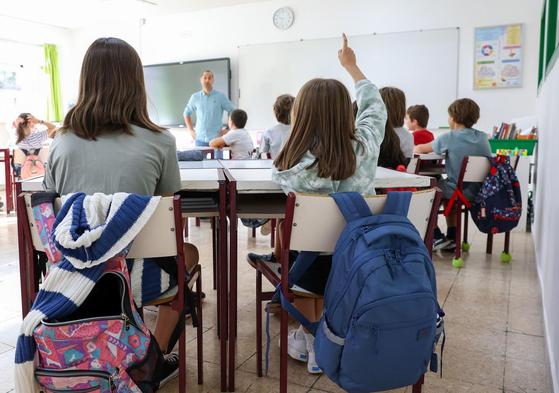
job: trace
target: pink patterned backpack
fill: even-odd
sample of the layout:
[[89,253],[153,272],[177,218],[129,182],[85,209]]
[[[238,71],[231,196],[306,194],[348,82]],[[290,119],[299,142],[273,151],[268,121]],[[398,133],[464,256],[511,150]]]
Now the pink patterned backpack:
[[37,347],[38,361],[35,373],[36,379],[43,393],[75,392],[122,393],[155,392],[154,374],[157,366],[162,360],[162,355],[155,340],[136,311],[129,286],[129,279],[125,261],[123,257],[116,257],[107,262],[101,277],[83,303],[73,314],[58,320],[43,320],[33,333]]

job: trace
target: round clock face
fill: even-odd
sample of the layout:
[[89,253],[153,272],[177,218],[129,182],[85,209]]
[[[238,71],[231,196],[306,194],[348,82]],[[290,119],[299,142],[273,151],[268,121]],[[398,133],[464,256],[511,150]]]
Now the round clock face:
[[291,27],[294,21],[294,13],[292,9],[288,7],[284,7],[275,11],[273,18],[273,23],[278,29],[285,30]]

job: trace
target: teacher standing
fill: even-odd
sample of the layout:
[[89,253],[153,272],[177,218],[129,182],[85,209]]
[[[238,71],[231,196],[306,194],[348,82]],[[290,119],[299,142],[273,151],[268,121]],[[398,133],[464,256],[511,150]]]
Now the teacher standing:
[[[222,117],[224,111],[229,113],[235,109],[230,100],[223,93],[213,89],[214,79],[213,73],[209,70],[205,70],[202,74],[200,80],[202,90],[193,94],[190,98],[184,110],[184,120],[188,130],[191,134],[196,146],[209,146],[209,141],[226,133],[227,129],[222,127]],[[196,128],[193,127],[191,117],[194,112],[196,115]],[[216,151],[216,158],[222,158],[220,152]]]

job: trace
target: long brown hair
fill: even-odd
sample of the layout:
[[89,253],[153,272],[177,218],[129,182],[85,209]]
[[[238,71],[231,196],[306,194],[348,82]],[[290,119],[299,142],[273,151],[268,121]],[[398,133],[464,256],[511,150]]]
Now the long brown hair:
[[[21,113],[18,117],[18,119],[13,123],[18,125],[16,125],[16,144],[18,144],[24,140],[26,136],[25,131],[29,125],[28,120],[29,115],[30,117],[30,113]],[[23,119],[20,122],[19,119]]]
[[142,64],[137,52],[127,43],[121,39],[109,37],[96,39],[88,49],[83,60],[80,78],[79,96],[76,105],[67,113],[61,131],[71,131],[83,139],[94,140],[103,132],[122,132],[132,135],[131,124],[145,128],[155,132],[160,132],[164,130],[149,119],[147,108],[147,101]]
[[292,112],[292,131],[285,145],[273,164],[281,171],[289,169],[296,165],[308,150],[317,158],[309,168],[317,167],[318,176],[335,180],[344,180],[353,175],[356,169],[356,157],[352,142],[355,136],[355,120],[352,113],[352,105],[349,93],[344,85],[335,79],[316,79],[308,81],[301,89],[294,102]]
[[388,168],[396,168],[400,165],[405,165],[407,161],[401,149],[399,135],[395,132],[394,127],[402,127],[406,111],[405,98],[404,93],[399,89],[391,87],[385,87],[380,89],[381,96],[386,106],[388,114],[388,118],[385,128],[385,135],[380,147],[380,151],[377,165]]
[[394,128],[403,127],[404,123],[404,119],[406,114],[406,99],[405,95],[403,91],[397,88],[393,87],[382,87],[380,91],[382,98],[386,106],[388,114],[387,123],[390,123]]

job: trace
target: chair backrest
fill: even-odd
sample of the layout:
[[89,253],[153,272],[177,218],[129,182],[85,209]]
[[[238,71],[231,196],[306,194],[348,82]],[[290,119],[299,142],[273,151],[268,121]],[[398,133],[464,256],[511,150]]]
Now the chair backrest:
[[[176,230],[181,231],[181,222],[178,223],[179,228],[176,227],[173,201],[174,197],[162,197],[155,211],[147,223],[134,240],[127,256],[129,258],[151,258],[177,255],[177,249]],[[31,193],[24,194],[27,217],[29,224],[33,247],[36,251],[44,251],[35,222],[31,205]],[[59,209],[61,201],[58,197],[55,202],[55,210]]]
[[45,251],[42,243],[40,237],[37,226],[36,226],[32,208],[31,203],[31,193],[24,194],[25,208],[27,214],[26,216],[28,221],[31,237],[33,248],[37,251]]
[[126,258],[151,258],[178,255],[177,244],[176,231],[182,232],[182,225],[180,221],[176,223],[173,201],[174,197],[162,197],[154,213],[134,240]]
[[490,163],[487,157],[475,156],[471,156],[469,157],[464,157],[467,161],[463,177],[463,182],[483,182],[489,171],[490,167]]
[[420,158],[418,157],[414,157],[412,158],[411,158],[407,166],[406,171],[408,173],[413,174],[417,174],[419,173],[420,163]]
[[[333,199],[326,195],[296,194],[295,205],[293,216],[293,224],[291,230],[290,249],[302,251],[333,252],[337,241],[346,224],[346,222]],[[422,191],[414,192],[411,199],[408,217],[424,239],[429,235],[428,230],[431,215],[436,213],[437,209],[433,209],[436,193],[436,188]],[[382,212],[386,199],[386,195],[378,195],[365,198],[373,214]]]

